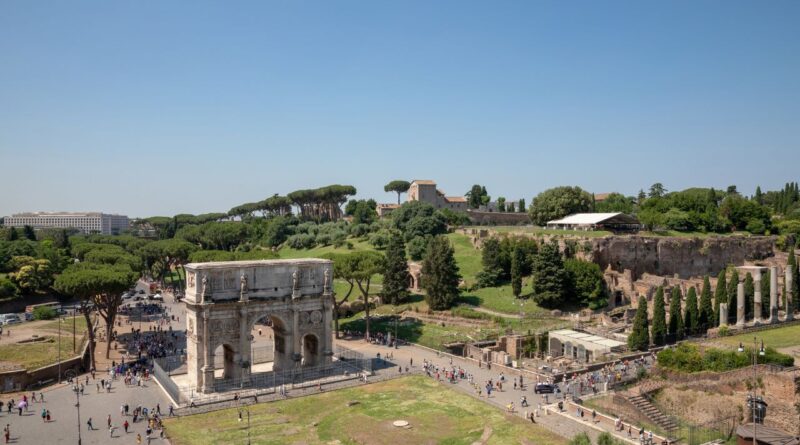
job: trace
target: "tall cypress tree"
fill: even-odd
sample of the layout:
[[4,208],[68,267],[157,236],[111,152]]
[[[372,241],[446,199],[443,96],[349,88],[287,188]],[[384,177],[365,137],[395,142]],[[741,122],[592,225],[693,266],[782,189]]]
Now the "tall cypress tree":
[[670,312],[668,329],[670,337],[672,337],[673,341],[678,341],[683,339],[685,335],[684,323],[683,322],[683,317],[681,313],[681,305],[682,295],[679,286],[672,287],[670,302]]
[[395,233],[391,237],[387,246],[385,256],[386,256],[382,294],[386,302],[397,305],[405,301],[408,297],[409,293],[408,288],[410,281],[410,276],[407,263],[405,245],[401,233]]
[[632,330],[628,338],[628,345],[631,350],[646,351],[649,347],[650,341],[648,323],[648,315],[646,299],[642,296],[640,296],[638,302],[638,308],[633,323]]
[[748,272],[745,277],[744,282],[745,304],[745,313],[747,319],[752,319],[753,315],[754,288],[754,281],[752,275]]
[[458,286],[460,278],[459,270],[454,258],[454,250],[445,236],[435,236],[429,242],[427,252],[423,261],[421,282],[426,291],[426,300],[430,308],[434,310],[442,310],[450,308],[459,296]]
[[[723,269],[718,276],[717,283],[715,291],[714,300],[714,326],[718,326],[720,322],[719,313],[719,307],[720,303],[728,303],[727,291],[726,270]],[[727,309],[730,311],[730,308]]]
[[761,297],[762,301],[761,308],[761,315],[762,319],[767,319],[769,316],[770,292],[770,271],[768,270],[762,275],[761,282]]
[[684,325],[687,335],[695,335],[698,331],[698,306],[696,290],[694,286],[691,286],[687,293],[684,311]]
[[714,309],[712,303],[712,296],[709,276],[708,278],[707,274],[704,278],[699,305],[698,318],[698,334],[705,334],[706,330],[712,327],[714,318]]
[[667,331],[666,318],[666,311],[663,287],[659,286],[654,297],[653,308],[652,333],[651,331],[652,343],[656,346],[663,346],[666,342]]
[[524,259],[524,254],[519,244],[515,244],[512,252],[511,265],[510,272],[511,270],[511,280],[512,292],[515,298],[519,298],[522,290],[522,270]]
[[728,302],[728,307],[729,311],[728,322],[730,324],[736,323],[737,319],[737,300],[739,277],[738,270],[734,268],[730,279],[727,284]]
[[570,276],[568,271],[564,267],[563,260],[558,249],[558,245],[554,242],[548,243],[543,243],[534,257],[532,268],[532,276],[533,298],[536,303],[544,307],[556,307],[566,301],[570,285]]

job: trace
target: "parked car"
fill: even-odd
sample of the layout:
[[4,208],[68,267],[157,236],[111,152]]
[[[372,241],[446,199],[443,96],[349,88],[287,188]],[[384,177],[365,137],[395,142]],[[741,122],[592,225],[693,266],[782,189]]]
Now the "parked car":
[[152,296],[151,295],[151,299],[157,301],[163,301],[163,296],[160,294],[156,294]]
[[2,323],[4,325],[17,324],[22,322],[21,318],[16,314],[7,314]]
[[536,394],[551,394],[555,392],[555,386],[550,384],[544,383],[540,383],[535,385],[534,392]]
[[140,294],[145,294],[145,291],[143,289],[139,289],[137,293]]

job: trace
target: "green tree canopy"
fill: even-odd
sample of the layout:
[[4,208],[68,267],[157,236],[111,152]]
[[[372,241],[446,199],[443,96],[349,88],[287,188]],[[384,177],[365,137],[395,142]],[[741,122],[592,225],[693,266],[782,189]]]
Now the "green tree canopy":
[[726,278],[727,272],[724,268],[719,274],[717,280],[714,297],[714,317],[712,327],[718,326],[720,321],[719,316],[719,307],[720,303],[726,303],[726,305],[728,301],[727,290],[727,283]]
[[670,302],[670,307],[668,325],[668,332],[673,341],[681,341],[685,336],[685,329],[683,317],[681,310],[682,293],[679,287],[676,286],[672,288]]
[[712,297],[710,281],[709,277],[705,275],[701,291],[698,315],[698,334],[704,334],[710,328],[714,327],[714,308],[712,302]]
[[[87,326],[91,325],[90,313],[92,309],[97,310],[106,323],[106,358],[109,358],[111,342],[111,334],[114,330],[114,322],[120,305],[122,301],[122,293],[136,283],[138,275],[127,266],[117,264],[113,265],[89,263],[79,263],[68,267],[55,281],[54,288],[60,293],[72,296],[81,300],[81,308],[87,322]],[[94,331],[89,329],[90,341],[94,341]]]
[[570,275],[572,287],[572,300],[578,302],[582,305],[594,310],[606,307],[608,303],[608,293],[600,266],[595,263],[572,258],[564,260],[564,266]]
[[400,203],[400,197],[402,193],[406,193],[409,189],[411,184],[407,181],[403,180],[394,180],[384,185],[384,192],[395,192],[397,195],[397,200],[398,206]]
[[[358,289],[364,302],[366,322],[365,337],[370,337],[370,308],[369,295],[371,283],[374,278],[385,270],[385,256],[375,251],[358,251],[346,254],[329,254],[324,256],[334,261],[334,278],[342,280],[349,284],[349,289],[343,299],[337,301],[334,295],[334,303],[337,308],[349,297],[354,288]],[[338,314],[335,314],[335,326],[338,336]]]
[[659,286],[654,297],[653,308],[652,340],[652,341],[655,346],[663,346],[666,342],[667,337],[666,310],[663,286]]
[[691,335],[697,335],[699,328],[698,303],[696,290],[694,286],[691,286],[687,292],[684,311],[684,326],[687,333]]
[[406,256],[405,245],[402,236],[396,232],[391,236],[385,252],[386,258],[385,264],[382,295],[385,301],[395,305],[399,304],[407,300],[409,293],[408,288],[410,281],[410,276]]
[[643,296],[639,296],[638,305],[631,332],[628,337],[628,345],[631,350],[642,351],[647,351],[650,344],[650,339],[648,318],[647,301]]
[[578,187],[562,186],[546,190],[535,197],[529,213],[531,218],[534,223],[541,226],[545,225],[548,221],[561,218],[574,213],[587,212],[591,210],[593,202],[592,195]]
[[532,269],[533,293],[533,297],[536,303],[543,307],[555,308],[561,305],[566,301],[570,291],[570,277],[569,272],[565,269],[562,258],[558,249],[558,245],[554,242],[546,243],[539,247],[538,252],[534,257]]
[[436,236],[429,241],[427,251],[422,266],[422,286],[426,291],[425,299],[432,310],[442,310],[449,309],[455,302],[459,296],[458,286],[461,277],[454,256],[454,250],[445,236]]

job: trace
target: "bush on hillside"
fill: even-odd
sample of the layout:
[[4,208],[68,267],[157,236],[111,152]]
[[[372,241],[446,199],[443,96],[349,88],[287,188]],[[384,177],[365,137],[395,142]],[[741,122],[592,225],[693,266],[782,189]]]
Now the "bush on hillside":
[[34,308],[33,315],[36,320],[48,320],[53,319],[57,317],[57,313],[55,309],[51,307],[42,306]]
[[[691,373],[705,371],[723,372],[749,366],[752,362],[752,349],[747,349],[744,353],[714,348],[709,348],[702,350],[696,345],[688,343],[681,343],[676,347],[664,349],[656,356],[660,367],[677,371]],[[772,364],[784,366],[793,366],[795,358],[779,352],[772,348],[766,348],[764,356],[757,355],[757,363],[762,364]]]

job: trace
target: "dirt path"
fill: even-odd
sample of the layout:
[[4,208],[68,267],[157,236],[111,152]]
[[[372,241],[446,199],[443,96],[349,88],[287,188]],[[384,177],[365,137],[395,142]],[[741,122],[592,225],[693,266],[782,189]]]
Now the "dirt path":
[[510,314],[496,311],[485,308],[478,306],[474,306],[466,304],[462,304],[459,306],[469,308],[478,312],[485,313],[490,315],[502,317],[507,318],[519,319],[524,318],[518,314]]
[[478,441],[472,443],[472,445],[485,445],[491,436],[493,432],[493,430],[491,426],[487,425],[484,429],[483,433]]

